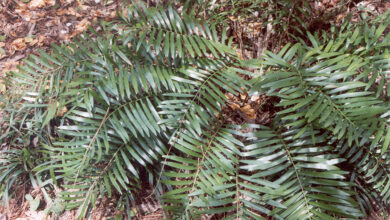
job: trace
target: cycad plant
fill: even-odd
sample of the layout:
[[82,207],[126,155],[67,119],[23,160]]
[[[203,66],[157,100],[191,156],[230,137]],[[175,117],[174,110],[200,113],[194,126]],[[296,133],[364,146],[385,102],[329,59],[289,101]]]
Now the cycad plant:
[[[389,110],[386,75],[389,64],[388,48],[390,35],[384,34],[388,20],[361,26],[349,24],[334,29],[331,35],[308,34],[311,43],[302,42],[292,46],[286,45],[278,54],[266,53],[263,61],[245,62],[238,59],[227,36],[219,34],[215,25],[209,25],[206,20],[177,12],[173,9],[147,8],[135,2],[121,16],[121,21],[102,23],[103,34],[90,30],[68,45],[54,46],[50,55],[42,51],[40,56],[32,56],[18,71],[9,73],[9,84],[17,85],[16,91],[11,89],[4,111],[3,132],[0,140],[8,149],[2,153],[0,182],[2,186],[2,197],[7,203],[13,186],[29,179],[34,187],[40,188],[48,205],[70,209],[78,208],[78,216],[82,218],[90,213],[98,200],[106,196],[119,195],[129,208],[134,200],[133,192],[142,188],[147,178],[154,185],[168,216],[177,219],[198,219],[207,214],[228,219],[299,219],[358,218],[366,216],[375,209],[373,202],[385,211],[389,205],[390,185],[387,150],[390,140],[390,129],[387,124]],[[277,97],[281,110],[270,125],[231,125],[223,112],[229,96],[249,92],[265,93]],[[266,75],[254,76],[246,69],[261,66],[266,70]],[[247,82],[248,75],[254,79]]]

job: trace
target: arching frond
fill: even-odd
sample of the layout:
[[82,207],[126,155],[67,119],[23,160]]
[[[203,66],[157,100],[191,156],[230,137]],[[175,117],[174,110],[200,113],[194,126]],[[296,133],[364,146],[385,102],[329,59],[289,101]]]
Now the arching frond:
[[[250,125],[251,132],[243,133],[227,128],[216,129],[217,133],[207,134],[205,138],[194,136],[190,134],[181,136],[175,143],[175,147],[181,150],[181,154],[168,156],[166,164],[170,168],[164,175],[168,178],[165,182],[174,188],[162,196],[167,204],[167,209],[173,212],[178,219],[197,218],[201,215],[227,213],[226,219],[242,218],[247,219],[265,219],[270,216],[280,219],[298,219],[350,217],[363,216],[357,203],[354,199],[353,184],[348,181],[346,177],[347,172],[336,166],[345,160],[336,154],[327,154],[332,147],[327,145],[326,133],[322,134],[318,131],[307,131],[298,138],[294,138],[300,130],[296,129],[285,131],[281,129],[272,129],[264,126]],[[243,142],[234,137],[232,133],[241,136]]]
[[[295,138],[298,138],[313,127],[317,129],[324,129],[334,136],[330,139],[338,154],[343,155],[354,168],[354,172],[359,173],[357,179],[373,188],[368,194],[370,198],[375,198],[379,203],[388,204],[388,199],[385,195],[390,191],[385,186],[389,182],[386,166],[381,164],[387,164],[388,150],[390,139],[390,127],[388,123],[388,117],[389,107],[387,98],[383,94],[384,79],[376,73],[385,74],[389,58],[385,58],[388,45],[388,35],[380,42],[363,37],[368,34],[358,35],[368,30],[365,25],[363,28],[357,27],[354,33],[339,33],[338,38],[321,40],[311,35],[311,42],[314,47],[298,44],[291,47],[287,45],[278,55],[269,53],[264,57],[264,64],[268,65],[270,72],[257,80],[252,91],[265,91],[268,95],[280,97],[278,105],[284,109],[277,113],[284,125],[290,127],[300,129]],[[383,24],[371,29],[369,34],[382,36],[383,30]],[[371,180],[373,174],[381,185],[375,185]],[[360,196],[359,200],[367,208],[367,202]],[[341,47],[341,42],[349,42],[345,47]]]

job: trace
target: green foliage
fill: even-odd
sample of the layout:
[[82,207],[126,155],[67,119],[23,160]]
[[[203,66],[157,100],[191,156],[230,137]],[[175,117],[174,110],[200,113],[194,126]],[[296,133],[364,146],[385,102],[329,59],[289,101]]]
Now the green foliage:
[[[146,8],[141,4],[135,3],[121,16],[122,20],[102,24],[103,34],[91,29],[69,45],[53,46],[53,54],[42,52],[40,56],[32,56],[18,72],[11,72],[7,84],[19,85],[9,91],[10,99],[5,102],[3,125],[6,129],[0,140],[9,150],[1,152],[0,182],[5,202],[9,199],[12,186],[29,179],[34,187],[39,187],[52,207],[46,211],[59,215],[65,209],[77,209],[80,218],[88,215],[98,199],[107,196],[119,196],[127,211],[134,200],[134,192],[141,189],[146,177],[155,186],[168,214],[175,219],[198,219],[203,215],[216,215],[230,219],[263,219],[272,217],[278,219],[323,219],[364,217],[374,210],[373,201],[386,210],[390,202],[389,149],[390,139],[388,89],[390,34],[384,34],[390,19],[359,24],[345,23],[342,27],[332,29],[330,33],[306,33],[310,41],[286,46],[277,54],[266,52],[262,60],[250,63],[258,67],[263,66],[266,73],[247,82],[242,75],[252,75],[243,68],[246,64],[238,59],[225,33],[220,36],[215,26],[186,14],[179,15],[174,9]],[[270,125],[230,125],[223,112],[227,99],[225,93],[236,95],[250,90],[277,97],[282,108]],[[52,203],[48,190],[56,192],[57,196]]]
[[212,1],[202,0],[198,0],[199,6],[196,11],[197,14],[206,14],[209,18],[210,22],[220,23],[221,22],[229,22],[229,20],[236,19],[240,22],[246,23],[247,22],[260,22],[263,27],[270,23],[273,25],[273,31],[278,32],[276,33],[284,32],[283,36],[287,36],[285,34],[303,34],[302,30],[306,30],[309,22],[314,14],[311,10],[309,4],[313,1],[301,0],[294,1],[284,0],[231,0],[227,1],[223,0],[216,0]]
[[[226,99],[222,89],[238,94],[247,83],[236,75],[234,52],[225,44],[226,36],[219,38],[214,26],[210,27],[190,16],[180,17],[171,7],[167,10],[139,8],[135,5],[128,9],[128,13],[121,15],[123,21],[106,25],[107,33],[102,36],[91,29],[91,35],[85,35],[66,46],[53,46],[53,55],[48,55],[42,51],[40,57],[32,56],[18,72],[12,72],[10,76],[12,82],[28,89],[23,94],[15,95],[6,108],[8,129],[1,139],[19,152],[34,150],[37,155],[19,160],[30,167],[23,172],[46,180],[40,186],[48,189],[61,187],[66,190],[58,193],[68,210],[79,206],[78,215],[84,216],[96,199],[106,195],[110,196],[115,193],[124,194],[132,199],[131,192],[140,188],[140,172],[146,170],[153,178],[157,177],[161,169],[158,163],[162,155],[167,153],[170,139],[186,130],[201,134],[201,127],[209,126],[216,118],[214,114],[220,111]],[[4,176],[10,173],[11,177],[2,179],[6,185],[22,171],[4,168]],[[4,161],[4,167],[11,166],[10,162]],[[110,30],[118,35],[110,34]]]

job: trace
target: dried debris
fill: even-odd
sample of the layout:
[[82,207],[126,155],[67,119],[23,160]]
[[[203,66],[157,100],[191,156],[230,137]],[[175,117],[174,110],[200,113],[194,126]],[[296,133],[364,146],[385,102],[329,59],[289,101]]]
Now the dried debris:
[[30,0],[19,1],[7,0],[0,3],[0,79],[3,77],[5,72],[10,70],[10,67],[16,62],[32,53],[36,53],[37,48],[48,50],[51,43],[59,44],[70,41],[74,37],[87,29],[89,25],[96,25],[98,18],[103,18],[107,21],[114,19],[116,16],[116,11],[123,1],[105,1],[85,0]]

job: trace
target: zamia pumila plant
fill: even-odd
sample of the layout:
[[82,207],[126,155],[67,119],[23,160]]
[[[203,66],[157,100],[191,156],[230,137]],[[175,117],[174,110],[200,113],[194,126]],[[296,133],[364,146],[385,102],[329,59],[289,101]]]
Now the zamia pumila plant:
[[[168,216],[175,219],[199,219],[207,214],[227,219],[315,219],[362,218],[378,208],[372,206],[373,202],[386,212],[389,204],[390,188],[388,149],[390,140],[388,91],[387,87],[390,35],[384,33],[390,19],[359,24],[345,23],[342,27],[332,29],[331,33],[308,33],[308,41],[286,46],[277,54],[266,52],[261,61],[245,62],[238,59],[226,34],[219,35],[217,26],[173,9],[147,8],[140,3],[135,3],[120,15],[121,21],[102,23],[103,35],[91,29],[68,45],[54,46],[51,55],[41,51],[39,56],[32,55],[19,70],[9,73],[9,84],[18,85],[4,102],[4,131],[0,139],[8,148],[2,152],[0,180],[3,200],[7,202],[12,194],[10,189],[28,180],[35,187],[40,188],[47,203],[67,209],[77,208],[79,219],[89,214],[98,200],[106,196],[118,195],[130,208],[134,192],[141,189],[146,175],[154,186]],[[267,94],[280,100],[276,105],[282,108],[270,125],[249,124],[231,125],[222,113],[228,100],[226,94],[238,95],[247,91]],[[262,66],[265,74],[258,76],[245,69]],[[252,77],[251,81],[244,80],[246,75]]]

